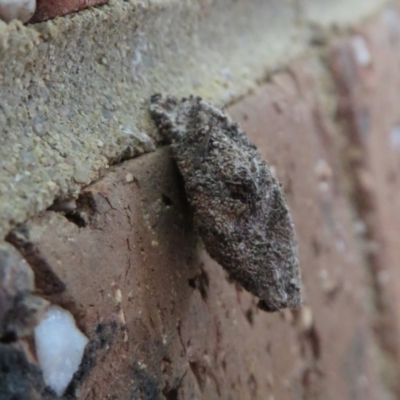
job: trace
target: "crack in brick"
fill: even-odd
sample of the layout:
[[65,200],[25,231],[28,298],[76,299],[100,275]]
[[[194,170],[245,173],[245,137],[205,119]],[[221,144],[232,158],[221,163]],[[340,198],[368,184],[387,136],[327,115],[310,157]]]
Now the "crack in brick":
[[201,295],[202,299],[206,302],[207,300],[209,284],[209,278],[207,273],[204,269],[202,265],[201,264],[200,269],[200,270],[198,274],[192,278],[188,279],[188,285],[194,289],[198,289]]
[[35,285],[38,292],[44,295],[53,295],[63,293],[67,287],[65,285],[61,280],[53,271],[51,265],[49,265],[47,261],[42,255],[39,248],[35,244],[30,241],[28,228],[24,225],[20,225],[10,232],[6,237],[6,241],[14,246],[21,254],[32,268],[35,274]]

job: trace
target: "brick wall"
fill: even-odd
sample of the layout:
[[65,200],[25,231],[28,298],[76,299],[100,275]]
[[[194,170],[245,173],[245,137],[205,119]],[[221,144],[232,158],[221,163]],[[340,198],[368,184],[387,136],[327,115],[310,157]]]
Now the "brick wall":
[[[47,57],[40,65],[37,52],[24,50],[22,56],[2,45],[2,54],[12,54],[18,66],[25,65],[24,74],[17,68],[3,70],[1,110],[8,129],[3,128],[3,172],[0,207],[3,211],[1,267],[14,266],[35,273],[35,285],[20,289],[69,310],[89,340],[81,366],[64,395],[64,399],[214,399],[241,400],[344,399],[399,400],[400,320],[398,236],[400,232],[399,206],[400,114],[400,9],[377,2],[323,4],[307,0],[290,6],[274,2],[237,2],[227,11],[228,1],[179,4],[173,1],[154,5],[113,1],[110,5],[23,28],[14,21],[0,31],[10,47],[32,37]],[[304,289],[304,306],[300,310],[269,313],[257,309],[257,299],[229,280],[223,269],[209,257],[197,235],[181,179],[168,146],[164,145],[148,115],[148,94],[158,90],[186,95],[185,89],[226,107],[228,112],[246,131],[281,181],[295,224]],[[18,338],[3,337],[0,347],[4,368],[0,369],[0,399],[12,398],[14,382],[23,382],[18,398],[55,398],[43,385],[30,332],[39,315]],[[3,278],[0,289],[0,323],[4,325],[18,295]],[[97,97],[86,111],[78,88],[86,78],[92,88],[107,88],[107,97]],[[67,8],[53,12],[44,0],[39,2],[35,22],[81,8],[80,2],[65,2]],[[28,166],[12,162],[16,144],[27,153],[42,154],[39,161]],[[194,25],[166,28],[160,23],[176,13]],[[74,76],[72,65],[62,66],[63,55],[74,51],[83,57]],[[115,131],[119,125],[127,129],[128,101],[132,101],[132,133],[128,140]],[[108,29],[120,52],[96,43],[96,32],[101,38]],[[118,33],[125,23],[135,32],[133,51]],[[263,15],[287,27],[288,37],[277,28],[263,27]],[[69,30],[80,26],[80,42],[65,41]],[[42,135],[22,129],[34,121],[45,131]],[[52,108],[65,117],[61,126],[50,119]],[[220,58],[209,55],[220,47],[227,67],[221,72]],[[156,28],[165,34],[165,48],[159,49]],[[187,55],[187,64],[175,64],[166,55],[169,51],[181,61]],[[52,58],[57,69],[37,69]],[[182,39],[171,34],[185,28],[188,36]],[[57,95],[56,84],[65,87],[64,97]],[[27,170],[31,180],[17,187]],[[91,72],[98,73],[100,85],[93,83]],[[18,83],[20,92],[9,91]],[[73,108],[74,95],[80,110]]]

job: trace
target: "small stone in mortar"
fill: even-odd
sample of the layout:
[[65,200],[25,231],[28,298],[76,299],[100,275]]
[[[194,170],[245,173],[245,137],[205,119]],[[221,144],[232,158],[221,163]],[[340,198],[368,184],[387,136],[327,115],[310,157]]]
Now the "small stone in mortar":
[[43,373],[43,377],[44,381],[58,396],[62,395],[72,379],[74,374],[78,369],[83,357],[84,349],[88,341],[87,337],[77,328],[73,317],[69,312],[57,306],[51,306],[48,311],[46,316],[34,331],[37,357]]
[[267,311],[276,311],[286,307],[297,308],[301,305],[301,282],[293,224],[285,200],[281,187],[254,145],[250,143],[238,124],[232,122],[226,113],[197,97],[191,97],[178,100],[173,97],[166,97],[156,94],[151,97],[150,111],[161,133],[172,145],[172,152],[184,180],[187,197],[194,211],[194,220],[208,253],[227,270],[231,277],[240,283],[247,290],[260,298],[259,307]]
[[9,22],[14,19],[18,19],[24,23],[30,20],[34,13],[36,9],[36,0],[0,0],[0,19],[8,23]]

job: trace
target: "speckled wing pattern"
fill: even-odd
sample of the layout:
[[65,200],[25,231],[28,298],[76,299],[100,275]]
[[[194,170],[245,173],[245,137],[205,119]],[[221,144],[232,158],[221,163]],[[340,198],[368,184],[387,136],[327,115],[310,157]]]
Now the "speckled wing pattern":
[[150,112],[158,127],[160,132],[172,145],[173,155],[184,180],[187,197],[194,211],[194,220],[206,249],[212,258],[225,268],[229,275],[247,290],[259,298],[259,307],[267,311],[276,311],[286,307],[297,308],[301,305],[301,280],[298,262],[294,228],[281,187],[254,145],[250,143],[238,124],[233,122],[225,112],[211,105],[198,97],[190,97],[179,100],[173,97],[166,97],[156,94],[151,97]]

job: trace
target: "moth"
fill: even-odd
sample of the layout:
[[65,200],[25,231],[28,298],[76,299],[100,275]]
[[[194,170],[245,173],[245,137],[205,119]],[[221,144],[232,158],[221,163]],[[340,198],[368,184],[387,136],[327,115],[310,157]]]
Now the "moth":
[[208,253],[215,260],[226,270],[232,279],[259,298],[258,306],[262,309],[271,312],[286,308],[298,308],[301,304],[301,281],[293,223],[285,199],[281,186],[254,145],[249,142],[244,131],[223,111],[206,102],[199,97],[178,98],[156,94],[151,97],[150,112],[160,132],[172,146],[172,153],[184,181],[187,198],[193,209],[194,221]]

